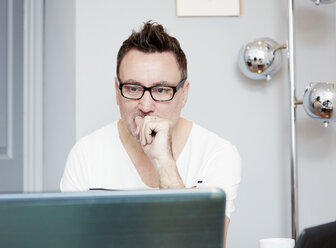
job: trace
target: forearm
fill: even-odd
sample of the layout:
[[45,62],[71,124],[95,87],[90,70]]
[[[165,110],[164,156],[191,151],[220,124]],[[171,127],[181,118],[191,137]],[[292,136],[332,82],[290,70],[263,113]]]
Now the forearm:
[[155,168],[159,178],[159,189],[180,189],[185,187],[177,169],[176,161],[174,157],[172,146],[172,122],[168,120],[156,117],[157,116],[145,116],[144,118],[138,117],[136,120],[137,129],[135,133],[141,145],[143,150],[148,157],[151,161]]
[[165,162],[160,164],[156,164],[157,171],[159,178],[159,185],[160,189],[180,189],[185,188],[185,187],[177,169],[176,162],[173,160],[166,160]]
[[227,216],[225,216],[224,229],[224,233],[223,244],[223,248],[226,248],[226,242],[228,229],[230,220]]

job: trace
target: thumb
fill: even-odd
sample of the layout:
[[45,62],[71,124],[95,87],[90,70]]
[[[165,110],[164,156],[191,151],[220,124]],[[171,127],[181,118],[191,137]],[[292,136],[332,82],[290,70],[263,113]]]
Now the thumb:
[[135,119],[136,129],[135,133],[138,137],[141,127],[141,126],[143,122],[143,117],[139,116],[136,116]]

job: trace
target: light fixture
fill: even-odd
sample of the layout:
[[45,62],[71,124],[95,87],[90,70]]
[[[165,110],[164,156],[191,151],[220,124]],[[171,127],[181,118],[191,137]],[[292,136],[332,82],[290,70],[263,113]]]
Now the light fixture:
[[304,109],[307,114],[311,117],[320,121],[327,127],[330,122],[336,122],[336,116],[334,112],[336,101],[336,92],[335,83],[321,82],[317,83],[311,83],[306,89],[304,93],[303,102]]
[[[269,38],[263,38],[254,40],[243,46],[240,50],[238,58],[238,65],[242,73],[249,78],[255,80],[270,80],[273,75],[280,69],[282,56],[281,49],[287,48],[288,68],[288,74],[290,102],[290,138],[291,194],[291,216],[292,238],[296,240],[299,232],[298,222],[297,169],[296,146],[296,109],[299,104],[303,104],[306,112],[309,116],[323,123],[327,127],[330,122],[336,122],[336,117],[334,111],[334,107],[336,107],[336,83],[318,82],[320,83],[311,83],[304,92],[303,100],[298,100],[296,96],[295,87],[294,52],[294,26],[293,22],[294,12],[294,0],[288,0],[288,7],[289,11],[288,20],[288,40],[286,45],[281,45]],[[312,0],[317,5],[335,2],[336,0]]]
[[312,0],[316,5],[325,4],[329,4],[335,2],[336,0]]
[[264,80],[262,79],[270,80],[272,76],[280,69],[282,62],[282,53],[279,49],[286,48],[286,45],[279,45],[273,40],[269,38],[261,38],[253,41],[247,44],[240,49],[238,63],[240,69],[244,75],[251,79],[258,80]]

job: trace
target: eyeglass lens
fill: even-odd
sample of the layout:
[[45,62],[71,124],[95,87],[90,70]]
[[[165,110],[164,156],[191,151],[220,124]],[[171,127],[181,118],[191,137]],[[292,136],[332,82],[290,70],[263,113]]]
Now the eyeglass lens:
[[[173,88],[164,86],[156,86],[151,88],[150,87],[150,92],[153,99],[159,101],[167,101],[172,99],[174,95],[174,91]],[[122,86],[122,92],[124,96],[125,97],[131,99],[140,99],[143,95],[145,90],[142,86],[138,85],[125,84],[123,85]]]

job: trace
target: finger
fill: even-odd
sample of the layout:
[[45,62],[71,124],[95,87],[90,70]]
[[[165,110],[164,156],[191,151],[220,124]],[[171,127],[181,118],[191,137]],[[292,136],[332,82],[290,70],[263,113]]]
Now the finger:
[[136,116],[135,119],[136,130],[140,129],[138,128],[141,127],[144,121],[144,118],[140,116]]
[[148,129],[148,121],[144,121],[144,122],[141,129],[140,133],[141,141],[142,146],[144,146],[148,144],[146,133],[149,131],[147,131]]
[[148,124],[150,125],[147,125],[147,127],[145,131],[145,136],[146,142],[147,144],[151,144],[153,140],[153,136],[152,136],[154,131],[153,131],[151,127],[150,126],[152,125]]
[[143,146],[146,145],[151,144],[153,140],[152,134],[153,130],[152,126],[153,126],[152,120],[146,120],[143,125],[142,132]]
[[138,139],[139,139],[140,130],[141,126],[139,125],[136,126],[135,134]]
[[141,130],[144,120],[144,118],[140,116],[136,116],[135,119],[135,123],[136,127],[135,134],[138,139],[139,139],[140,130]]
[[146,143],[146,139],[145,141],[144,133],[143,128],[144,130],[144,125],[142,125],[139,129],[139,134],[138,134],[140,143],[143,147]]
[[144,140],[143,143],[144,141],[143,145],[150,144],[152,143],[154,139],[153,134],[154,132],[155,134],[155,130],[158,124],[155,116],[146,116],[144,120],[144,121],[142,129],[142,136]]

